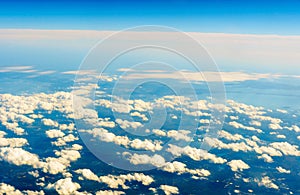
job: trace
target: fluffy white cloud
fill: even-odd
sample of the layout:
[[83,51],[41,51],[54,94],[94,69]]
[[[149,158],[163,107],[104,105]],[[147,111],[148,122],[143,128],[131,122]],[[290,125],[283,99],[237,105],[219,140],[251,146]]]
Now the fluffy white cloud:
[[58,122],[54,121],[51,119],[42,119],[42,123],[47,126],[59,127],[57,126],[59,125]]
[[272,157],[267,154],[261,154],[263,155],[257,157],[260,159],[263,159],[265,163],[266,162],[270,163],[274,162],[272,158]]
[[20,191],[16,189],[15,188],[15,187],[8,184],[2,183],[0,185],[0,194],[15,195],[22,195],[24,194]]
[[95,181],[99,181],[99,180],[98,176],[93,173],[90,169],[79,169],[75,171],[75,173],[80,174],[86,179]]
[[284,139],[287,137],[284,135],[278,134],[280,135],[276,135],[277,138]]
[[253,120],[249,122],[249,124],[255,126],[260,127],[261,126],[261,122]]
[[187,173],[201,177],[206,177],[210,175],[211,174],[208,170],[202,169],[190,169],[185,166],[187,165],[181,162],[175,161],[174,162],[170,162],[166,163],[162,168],[161,166],[161,170],[172,173],[176,173],[180,174]]
[[148,121],[148,119],[145,114],[140,113],[135,111],[135,112],[130,113],[130,116],[133,116],[141,118],[143,121]]
[[47,161],[41,164],[43,165],[42,168],[43,172],[52,174],[56,174],[65,172],[66,168],[67,167],[66,162],[62,161],[64,160],[62,159],[57,158],[49,157],[45,160]]
[[74,182],[73,182],[71,178],[64,178],[66,179],[61,179],[57,181],[53,184],[49,184],[46,188],[51,189],[55,189],[58,194],[64,195],[68,194],[72,194],[76,193],[77,190],[81,188],[81,187],[78,183]]
[[101,191],[97,191],[96,194],[97,195],[119,195],[126,194],[124,192],[120,191],[105,190],[99,190]]
[[154,141],[147,139],[143,140],[137,139],[130,140],[127,136],[118,136],[112,133],[105,129],[101,128],[94,128],[93,130],[83,131],[92,134],[93,136],[98,138],[102,141],[107,142],[112,142],[118,145],[121,145],[126,147],[130,147],[136,149],[141,149],[151,151],[158,151],[162,149],[161,143],[163,142],[159,141],[154,140]]
[[[236,152],[241,151],[248,152],[246,151],[251,151],[254,149],[244,142],[235,143],[231,143],[227,144],[221,141],[216,138],[205,137],[204,140],[204,142],[208,144],[212,147],[220,149],[229,149]],[[249,139],[248,142],[250,141]]]
[[152,131],[155,135],[160,136],[165,136],[168,134],[164,131],[159,129],[153,129]]
[[241,160],[231,160],[231,161],[227,163],[231,168],[231,170],[235,172],[239,170],[239,171],[243,171],[245,169],[249,169],[250,167],[250,166]]
[[28,141],[26,139],[22,138],[0,138],[0,147],[6,147],[4,146],[15,147],[20,147],[24,146],[28,144]]
[[160,167],[164,165],[166,162],[164,158],[161,155],[155,154],[153,156],[149,156],[145,154],[135,154],[137,153],[132,154],[128,152],[124,152],[122,155],[127,158],[128,161],[132,164],[137,165],[144,164],[148,164],[152,165],[156,167]]
[[196,161],[207,160],[208,160],[213,163],[218,164],[222,164],[226,162],[227,162],[227,160],[210,153],[204,150],[195,148],[189,146],[183,147],[184,148],[175,145],[169,144],[169,148],[166,150],[176,157],[180,157],[181,155],[185,155]]
[[13,148],[3,147],[5,148],[0,148],[0,160],[3,160],[9,163],[14,164],[18,166],[23,165],[29,165],[35,167],[35,168],[40,167],[40,163],[39,158],[36,154],[33,154],[24,150],[21,148]]
[[287,170],[279,166],[280,167],[276,167],[277,171],[281,173],[284,173],[289,174],[292,172],[289,170]]
[[269,145],[276,149],[280,151],[284,154],[287,155],[296,156],[300,156],[300,151],[298,150],[298,146],[290,144],[291,143],[285,142],[274,142]]
[[187,135],[190,134],[190,131],[186,130],[171,130],[167,132],[167,136],[174,139],[178,141],[179,140],[183,140],[187,142],[191,141],[192,138],[189,136]]
[[284,129],[277,123],[272,123],[268,125],[269,128],[273,130],[279,130]]
[[168,185],[160,185],[160,189],[163,190],[166,195],[179,194],[179,189],[177,187]]
[[235,128],[239,129],[239,128],[251,131],[257,131],[258,133],[262,133],[262,130],[249,126],[246,126],[242,124],[235,121],[232,121],[228,123],[230,125]]
[[268,188],[272,188],[277,190],[279,189],[278,185],[277,185],[274,183],[272,181],[268,176],[264,176],[264,177],[260,179],[262,180],[257,179],[253,180],[260,186],[263,186]]
[[225,139],[233,141],[237,141],[243,138],[243,136],[238,134],[235,134],[233,135],[226,131],[222,130],[218,132],[218,134],[221,138],[225,138]]
[[139,127],[144,126],[139,122],[131,121],[131,122],[126,120],[118,119],[114,120],[117,122],[115,123],[118,123],[122,129],[126,129],[131,128],[135,129]]
[[63,137],[65,134],[60,130],[50,130],[46,131],[46,133],[47,137],[52,138],[56,138]]
[[61,137],[57,139],[58,140],[51,143],[57,146],[63,146],[67,144],[68,142],[72,142],[78,140],[79,138],[74,136],[73,134],[68,134],[67,136]]

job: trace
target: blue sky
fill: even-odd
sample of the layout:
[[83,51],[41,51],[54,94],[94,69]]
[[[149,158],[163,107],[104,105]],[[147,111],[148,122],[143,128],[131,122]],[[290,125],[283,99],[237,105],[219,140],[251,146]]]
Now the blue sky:
[[12,0],[10,1],[1,1],[0,6],[0,28],[20,28],[43,29],[82,29],[105,30],[118,30],[138,25],[146,25],[150,24],[171,26],[179,29],[183,31],[210,32],[257,34],[267,34],[296,35],[300,34],[300,1],[238,1],[234,0],[222,1],[215,0],[209,1],[182,0],[164,1],[92,1],[46,1],[20,1]]
[[[222,71],[247,71],[269,73],[299,74],[300,48],[300,13],[300,1],[289,0],[285,1],[245,1],[238,1],[234,0],[220,1],[216,0],[206,1],[185,0],[161,1],[154,0],[150,1],[68,1],[65,0],[39,1],[18,0],[4,1],[0,0],[0,66],[26,65],[48,69],[77,69],[81,62],[92,46],[105,37],[100,35],[104,30],[115,31],[141,25],[160,25],[169,26],[187,32],[209,33],[212,35],[196,35],[198,39],[210,52]],[[72,31],[67,35],[63,32],[57,32],[51,30],[82,30],[78,32]],[[22,29],[44,29],[50,31],[39,31],[29,32]],[[99,30],[99,36],[92,32],[85,32],[85,30]],[[223,33],[214,36],[210,33]],[[7,29],[18,29],[13,31],[7,31]],[[242,36],[238,34],[248,34]],[[271,35],[280,35],[275,37]],[[296,37],[287,35],[296,35]]]

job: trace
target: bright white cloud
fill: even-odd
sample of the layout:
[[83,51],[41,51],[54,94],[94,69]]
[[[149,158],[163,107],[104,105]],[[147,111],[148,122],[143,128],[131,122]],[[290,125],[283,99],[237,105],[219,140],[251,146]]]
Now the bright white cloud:
[[250,167],[250,166],[241,160],[231,160],[231,161],[227,163],[231,168],[231,170],[235,172],[238,171],[243,171],[245,169],[249,169]]
[[160,189],[163,190],[166,195],[179,194],[179,190],[178,187],[174,186],[166,185],[160,185]]

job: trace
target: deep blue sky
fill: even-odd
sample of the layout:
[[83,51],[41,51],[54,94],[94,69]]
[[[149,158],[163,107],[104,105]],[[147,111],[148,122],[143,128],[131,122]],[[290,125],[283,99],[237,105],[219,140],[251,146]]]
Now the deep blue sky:
[[64,1],[51,0],[53,1],[12,1],[0,1],[0,28],[21,28],[44,29],[84,29],[107,30],[119,30],[138,25],[165,25],[174,27],[184,31],[212,32],[235,33],[296,35],[300,35],[300,1],[258,1],[254,0],[250,1],[238,1],[234,0],[222,1],[213,0],[201,1],[182,0],[164,1],[153,0],[149,1]]

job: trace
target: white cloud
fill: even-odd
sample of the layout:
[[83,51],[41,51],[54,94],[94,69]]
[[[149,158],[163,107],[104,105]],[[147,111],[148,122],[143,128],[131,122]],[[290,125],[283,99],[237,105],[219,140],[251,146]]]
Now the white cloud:
[[281,109],[276,109],[276,111],[281,113],[285,114],[289,113],[285,110]]
[[0,185],[0,194],[15,195],[22,195],[24,194],[20,191],[16,189],[15,188],[15,187],[8,184],[2,183]]
[[187,165],[181,162],[175,161],[174,162],[170,162],[166,163],[163,167],[161,167],[162,170],[168,172],[172,173],[176,173],[180,174],[187,173],[201,177],[206,177],[210,175],[211,174],[208,170],[202,169],[190,169],[185,166]]
[[226,162],[227,162],[227,160],[210,153],[204,150],[195,148],[188,146],[184,147],[184,148],[174,145],[169,144],[169,148],[166,150],[176,157],[180,157],[181,155],[185,155],[196,161],[207,160],[208,160],[213,163],[218,164],[222,164]]
[[237,134],[235,134],[233,135],[226,131],[222,130],[218,132],[218,135],[222,138],[224,138],[231,141],[237,141],[244,138],[242,137],[244,136]]
[[144,121],[148,121],[148,119],[145,114],[143,114],[139,112],[135,112],[137,111],[130,113],[130,116],[134,116],[139,117]]
[[251,131],[258,131],[256,132],[260,133],[263,131],[261,130],[256,128],[249,126],[251,127],[247,126],[246,126],[242,124],[235,121],[232,121],[228,123],[230,125],[235,128],[239,129],[239,128]]
[[128,187],[125,183],[129,181],[135,181],[140,182],[144,185],[147,186],[154,182],[154,180],[151,176],[145,175],[142,173],[137,173],[122,175],[117,175],[119,176],[113,175],[107,175],[98,177],[98,176],[89,169],[79,169],[74,172],[83,176],[82,177],[88,180],[90,180],[100,182],[107,184],[110,188],[117,188],[121,185],[122,189],[129,189],[129,185]]
[[166,136],[167,135],[165,131],[158,129],[153,129],[152,131],[155,135],[160,136]]
[[298,146],[290,144],[291,143],[285,142],[274,142],[269,145],[276,149],[280,151],[284,154],[287,155],[296,156],[300,156],[300,151],[298,150]]
[[46,157],[46,161],[45,163],[41,163],[43,164],[42,168],[43,172],[52,174],[56,174],[65,172],[67,166],[63,160],[63,159],[54,158],[52,157],[48,157],[47,159]]
[[[234,143],[229,143],[227,144],[221,141],[216,138],[205,137],[203,141],[208,144],[212,147],[220,149],[229,149],[236,152],[241,151],[248,152],[246,151],[251,151],[253,150],[252,147],[251,147],[244,142]],[[249,139],[248,142],[250,141]]]
[[276,167],[277,171],[281,173],[284,173],[289,174],[292,172],[289,170],[287,170],[279,166],[280,167]]
[[4,146],[15,147],[21,147],[27,145],[28,145],[28,141],[26,139],[22,138],[0,138],[0,147],[6,147]]
[[160,189],[163,190],[166,195],[179,194],[179,189],[177,187],[168,185],[160,185]]
[[105,190],[99,190],[101,191],[97,191],[96,194],[97,195],[119,195],[126,194],[124,192],[120,191]]
[[81,188],[81,187],[78,183],[74,182],[73,182],[71,178],[64,178],[66,179],[61,179],[57,181],[53,184],[49,184],[46,188],[51,189],[55,189],[58,194],[64,195],[68,194],[72,194],[76,193],[77,190]]
[[143,126],[140,122],[130,121],[120,119],[116,119],[115,122],[119,124],[122,129],[126,129],[131,128],[135,129],[139,127]]
[[75,171],[75,173],[80,174],[86,179],[95,181],[99,181],[99,180],[98,176],[93,173],[90,169],[79,169]]
[[0,160],[3,160],[7,162],[18,166],[23,165],[28,165],[32,166],[36,168],[40,166],[40,164],[39,157],[35,154],[33,154],[24,150],[21,148],[11,148],[3,147],[5,148],[0,148]]
[[160,167],[164,165],[166,162],[164,158],[161,155],[155,154],[153,156],[149,156],[145,154],[135,154],[137,153],[132,154],[124,151],[123,156],[127,158],[127,159],[131,164],[138,165],[148,164],[152,165],[156,167]]
[[42,123],[47,126],[49,126],[58,127],[58,123],[57,122],[52,120],[53,119],[42,119]]
[[277,123],[272,123],[268,125],[269,128],[273,130],[284,129]]
[[52,138],[56,138],[63,137],[65,134],[60,130],[50,130],[46,131],[46,133],[47,137]]
[[276,137],[281,139],[285,139],[286,137],[287,136],[283,135],[279,134],[281,135],[276,135]]
[[261,126],[261,122],[253,120],[249,122],[249,124],[255,126],[260,127]]
[[78,140],[79,138],[74,136],[73,134],[68,134],[67,136],[61,137],[58,138],[57,141],[52,142],[52,144],[53,144],[57,146],[63,146],[67,144],[68,142],[72,142]]
[[183,81],[187,78],[191,81],[198,81],[213,82],[220,81],[229,82],[243,81],[250,80],[257,80],[263,78],[268,78],[272,77],[271,75],[267,74],[257,74],[259,73],[252,74],[241,72],[212,72],[204,71],[200,73],[200,72],[181,71],[167,72],[160,72],[158,73],[153,70],[155,72],[131,72],[122,77],[125,79],[168,79],[183,80]]
[[264,161],[265,162],[270,163],[274,162],[272,158],[272,157],[267,154],[261,154],[263,155],[257,157],[260,159],[263,159]]
[[249,169],[250,167],[250,166],[241,160],[231,160],[231,161],[227,163],[231,168],[231,170],[235,172],[239,170],[239,171],[243,171],[245,169]]
[[161,141],[158,141],[154,140],[154,141],[147,139],[143,140],[137,139],[130,140],[127,136],[118,136],[112,133],[105,129],[101,128],[95,128],[92,130],[84,131],[91,134],[95,137],[97,137],[102,141],[108,142],[112,142],[118,145],[121,145],[126,147],[130,147],[136,149],[141,149],[155,152],[156,151],[162,150]]
[[257,179],[253,180],[260,186],[263,186],[269,188],[275,189],[277,190],[279,189],[278,185],[277,185],[274,183],[272,181],[268,176],[264,176],[264,177],[260,179],[262,180]]
[[171,130],[167,132],[167,136],[174,139],[178,141],[178,140],[182,140],[187,141],[185,142],[191,141],[192,138],[187,135],[190,134],[190,131],[184,130]]

